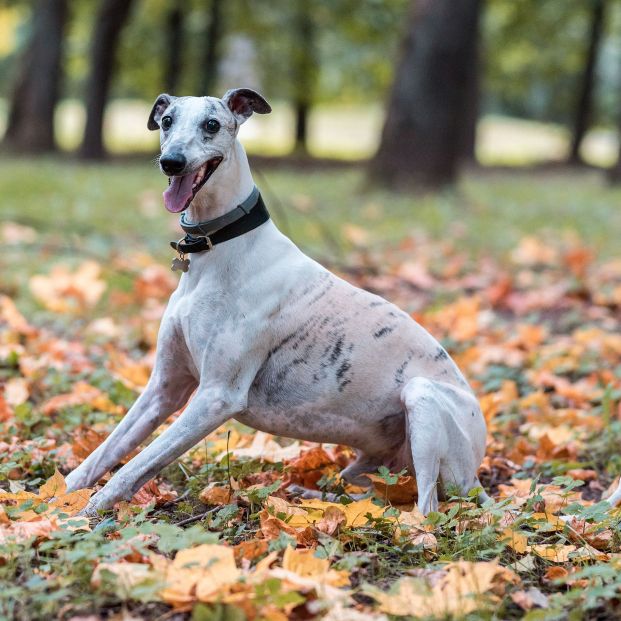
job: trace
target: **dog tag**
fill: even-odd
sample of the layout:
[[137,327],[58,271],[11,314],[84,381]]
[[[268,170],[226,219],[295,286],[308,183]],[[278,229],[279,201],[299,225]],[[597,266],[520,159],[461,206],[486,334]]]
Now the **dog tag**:
[[177,271],[188,272],[189,267],[190,263],[190,260],[184,258],[176,257],[172,260],[171,269],[173,271]]

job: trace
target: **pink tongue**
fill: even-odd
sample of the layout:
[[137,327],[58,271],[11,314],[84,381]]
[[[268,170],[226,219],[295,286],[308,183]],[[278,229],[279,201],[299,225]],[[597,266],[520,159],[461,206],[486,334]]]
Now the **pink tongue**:
[[164,202],[166,209],[170,212],[177,213],[183,210],[188,202],[193,196],[192,187],[195,174],[192,173],[187,175],[171,177],[171,182],[169,186],[163,194]]

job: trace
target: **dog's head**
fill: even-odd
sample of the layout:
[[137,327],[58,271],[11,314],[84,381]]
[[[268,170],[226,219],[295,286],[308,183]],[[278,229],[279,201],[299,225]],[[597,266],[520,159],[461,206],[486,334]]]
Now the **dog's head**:
[[234,89],[226,92],[222,99],[211,97],[174,97],[167,94],[159,94],[151,111],[147,125],[150,130],[160,130],[161,155],[159,161],[161,170],[170,177],[170,184],[164,195],[165,206],[170,212],[177,213],[185,210],[199,191],[229,154],[234,144],[239,126],[255,112],[265,114],[271,112],[271,107],[261,95],[249,89]]

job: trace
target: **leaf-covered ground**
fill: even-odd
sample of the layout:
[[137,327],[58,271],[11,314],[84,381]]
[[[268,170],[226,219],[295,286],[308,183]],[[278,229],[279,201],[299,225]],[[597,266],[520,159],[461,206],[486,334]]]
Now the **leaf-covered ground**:
[[[449,238],[429,238],[421,231],[381,250],[359,222],[347,229],[352,248],[337,268],[343,276],[400,304],[444,343],[472,383],[482,403],[489,430],[488,452],[479,475],[495,502],[479,508],[467,498],[451,497],[426,519],[413,509],[415,483],[406,473],[373,472],[374,495],[353,501],[337,474],[354,457],[348,447],[313,444],[269,437],[233,423],[219,430],[142,489],[134,499],[90,522],[77,516],[93,490],[66,494],[63,477],[101,442],[127,410],[147,380],[152,365],[158,322],[177,277],[141,243],[112,248],[89,237],[93,258],[82,253],[71,258],[59,250],[57,234],[25,226],[17,216],[0,224],[5,253],[0,291],[0,617],[11,619],[311,619],[346,620],[447,617],[557,619],[614,617],[621,593],[619,513],[602,500],[621,470],[621,260],[603,259],[575,235],[521,236],[505,258],[473,257]],[[285,491],[291,483],[341,494],[339,502],[301,501]]]

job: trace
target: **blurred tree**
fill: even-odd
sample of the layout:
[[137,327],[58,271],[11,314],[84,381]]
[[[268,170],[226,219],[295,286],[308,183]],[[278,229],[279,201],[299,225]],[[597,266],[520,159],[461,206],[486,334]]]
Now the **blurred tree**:
[[397,67],[379,148],[370,165],[369,176],[374,182],[393,187],[409,188],[420,187],[438,187],[454,181],[466,142],[464,132],[473,130],[468,125],[474,119],[463,102],[471,96],[475,71],[480,5],[480,0],[462,0],[456,4],[453,0],[413,0],[401,56]]
[[590,0],[591,12],[591,21],[589,31],[588,42],[578,98],[575,108],[572,137],[569,156],[569,163],[576,164],[582,162],[580,147],[587,131],[591,120],[593,107],[595,78],[596,69],[602,38],[605,16],[606,0]]
[[164,65],[165,69],[164,82],[164,90],[169,93],[173,93],[177,92],[180,76],[183,66],[183,58],[184,38],[183,34],[184,14],[184,4],[183,0],[174,0],[170,9],[166,17],[166,45],[164,49]]
[[54,135],[54,113],[58,101],[62,71],[61,63],[64,31],[68,15],[67,0],[39,0],[33,8],[30,39],[19,62],[19,68],[10,101],[7,129],[2,143],[15,152],[34,153],[56,150]]
[[214,95],[217,86],[218,70],[218,64],[220,56],[221,46],[221,41],[224,35],[224,23],[222,11],[223,5],[222,0],[209,0],[209,5],[206,10],[208,17],[204,41],[203,61],[199,75],[199,90],[197,94],[204,95]]
[[308,122],[314,105],[323,103],[368,105],[374,107],[390,85],[394,69],[392,59],[396,51],[409,0],[334,0],[330,2],[311,2],[300,0],[273,0],[261,2],[257,0],[240,0],[232,6],[234,14],[230,21],[235,24],[237,32],[250,38],[256,46],[256,57],[261,87],[269,97],[290,101],[298,111],[294,116],[292,128],[292,147],[301,142],[297,137],[308,130]]
[[[485,54],[482,58],[485,87],[485,108],[487,112],[564,124],[571,128],[575,115],[577,86],[584,72],[585,60],[585,35],[592,20],[592,0],[521,0],[517,3],[503,0],[487,0],[485,19],[482,23]],[[602,59],[606,61],[598,67],[603,77],[599,85],[600,105],[597,111],[597,121],[616,121],[616,63],[610,61],[615,52],[607,48],[604,41]],[[621,25],[618,19],[607,19],[606,27],[614,31]]]
[[294,150],[304,154],[308,153],[308,119],[312,104],[316,94],[318,63],[316,47],[316,27],[313,20],[312,6],[304,0],[297,0],[292,26],[295,33],[295,43],[291,53],[293,80],[293,101],[295,117],[295,135]]
[[87,116],[83,140],[80,149],[80,157],[87,159],[100,159],[104,157],[105,151],[103,140],[103,120],[116,58],[117,45],[121,31],[129,16],[133,0],[101,0],[97,13],[91,49],[90,70],[86,90],[85,103]]

